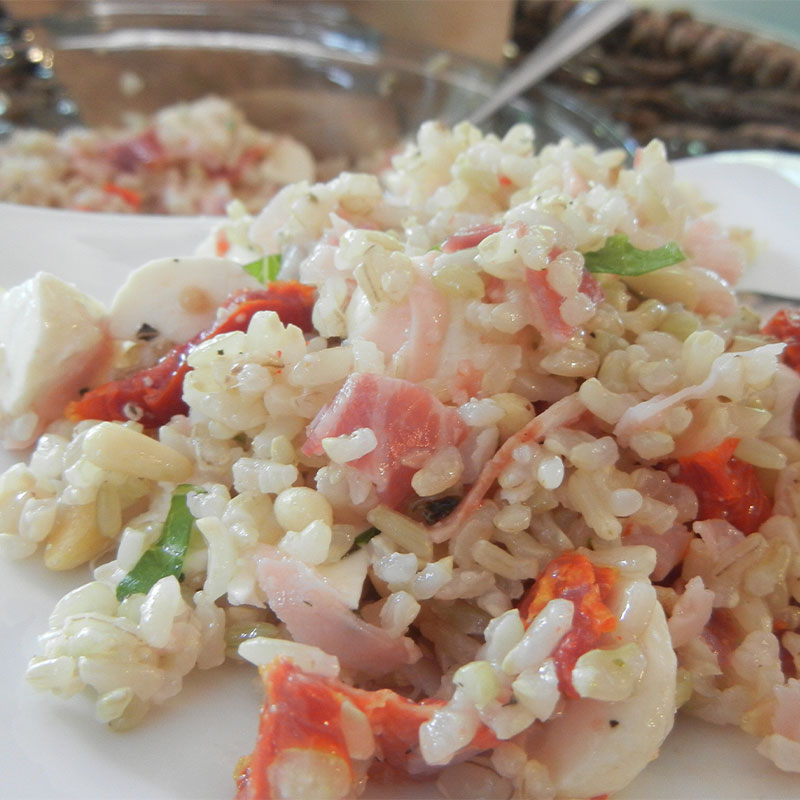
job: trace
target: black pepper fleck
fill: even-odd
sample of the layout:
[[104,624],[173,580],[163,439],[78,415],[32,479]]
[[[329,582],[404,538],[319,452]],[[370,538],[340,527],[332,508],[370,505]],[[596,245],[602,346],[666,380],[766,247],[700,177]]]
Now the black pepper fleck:
[[158,337],[159,333],[156,328],[145,322],[141,325],[136,334],[136,339],[142,341],[151,341]]

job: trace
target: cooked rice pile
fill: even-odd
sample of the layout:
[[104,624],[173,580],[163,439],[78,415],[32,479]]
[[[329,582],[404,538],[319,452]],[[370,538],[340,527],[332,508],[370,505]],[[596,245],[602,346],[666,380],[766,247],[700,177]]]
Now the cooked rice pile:
[[223,214],[227,203],[237,198],[253,212],[259,211],[281,186],[294,181],[314,179],[316,163],[306,147],[288,136],[262,131],[248,122],[242,112],[231,103],[215,96],[164,108],[150,118],[132,117],[123,128],[74,128],[58,134],[36,129],[17,130],[0,147],[0,201],[29,205],[102,212],[169,214]]
[[[221,237],[244,244],[242,251],[282,255],[280,276],[316,286],[312,335],[267,312],[256,313],[246,330],[223,334],[193,348],[182,393],[190,410],[152,432],[135,422],[55,421],[39,440],[28,466],[19,463],[0,478],[3,550],[21,558],[41,549],[53,568],[91,560],[92,580],[59,601],[27,673],[31,685],[65,696],[92,689],[98,718],[119,730],[140,722],[149,707],[173,697],[192,668],[212,668],[240,652],[260,664],[286,652],[324,679],[446,701],[420,729],[421,764],[447,765],[482,725],[496,738],[491,749],[443,769],[438,784],[449,797],[463,796],[465,781],[492,797],[582,797],[620,790],[656,753],[676,705],[709,721],[739,726],[759,739],[758,750],[782,768],[800,772],[800,540],[798,536],[800,453],[792,416],[800,378],[779,360],[783,346],[760,332],[758,317],[738,304],[731,288],[746,261],[747,238],[718,230],[693,189],[676,184],[660,143],[652,142],[628,169],[624,153],[561,142],[535,151],[531,129],[517,125],[500,140],[463,123],[452,130],[427,123],[383,177],[345,173],[326,184],[297,183],[282,190],[257,217],[223,224],[202,247],[213,253]],[[552,656],[572,617],[571,601],[552,599],[528,627],[517,608],[533,581],[553,558],[579,549],[596,568],[615,567],[622,593],[609,603],[620,622],[616,636],[582,656],[571,676],[577,700],[560,689]],[[698,486],[680,477],[689,458],[729,447],[739,470],[756,479],[768,510],[744,533],[722,514],[703,519]],[[115,589],[159,536],[177,485],[191,484],[186,505],[196,521],[179,580],[164,576],[148,591],[117,599]],[[686,259],[641,276],[585,272],[587,256],[621,233],[640,251],[676,244]],[[406,493],[368,460],[389,446],[401,454]],[[436,415],[436,434],[418,444],[403,440],[402,424]],[[609,708],[615,724],[593,733],[589,703]],[[400,384],[426,401],[397,400]]]

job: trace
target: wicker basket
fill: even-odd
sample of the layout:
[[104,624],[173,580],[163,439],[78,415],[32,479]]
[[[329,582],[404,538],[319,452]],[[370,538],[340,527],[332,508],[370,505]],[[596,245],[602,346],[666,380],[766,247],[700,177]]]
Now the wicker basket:
[[[662,12],[640,8],[626,21],[551,76],[550,81],[565,86],[575,94],[627,125],[636,139],[644,143],[657,136],[665,142],[671,156],[694,155],[708,151],[756,148],[800,151],[800,50],[750,33],[697,21],[688,11]],[[515,13],[514,40],[522,58],[573,8],[574,0],[518,0]]]

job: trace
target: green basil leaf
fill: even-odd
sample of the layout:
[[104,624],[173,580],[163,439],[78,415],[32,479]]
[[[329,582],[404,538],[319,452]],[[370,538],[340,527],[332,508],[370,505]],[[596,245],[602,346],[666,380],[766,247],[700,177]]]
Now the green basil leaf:
[[279,253],[263,257],[243,265],[242,268],[260,282],[266,284],[276,280],[280,270],[283,256]]
[[349,552],[352,552],[357,549],[364,546],[367,543],[375,536],[382,532],[376,527],[371,527],[358,534],[355,538],[352,546]]
[[266,258],[266,271],[267,281],[271,282],[277,279],[282,263],[282,257],[280,253],[268,255]]
[[171,575],[180,578],[183,570],[183,565],[195,519],[189,510],[187,504],[187,494],[191,491],[204,491],[189,484],[180,484],[172,495],[169,509],[159,538],[140,558],[136,565],[119,583],[116,590],[117,599],[121,601],[130,595],[137,593],[146,594],[160,579]]
[[265,283],[264,277],[265,261],[265,257],[261,258],[243,265],[242,268],[248,273],[260,282]]
[[609,236],[600,250],[584,253],[585,265],[589,272],[598,273],[610,273],[625,276],[635,276],[645,274],[683,261],[687,258],[676,243],[672,242],[658,248],[647,250],[637,248],[631,244],[627,235],[623,234]]

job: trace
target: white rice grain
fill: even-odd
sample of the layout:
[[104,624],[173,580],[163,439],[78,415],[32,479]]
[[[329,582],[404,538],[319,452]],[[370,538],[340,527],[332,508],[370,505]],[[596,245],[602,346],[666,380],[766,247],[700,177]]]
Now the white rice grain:
[[378,558],[373,565],[376,576],[387,583],[390,587],[406,585],[412,581],[418,569],[418,559],[413,553],[398,553],[394,552]]
[[452,579],[453,571],[453,556],[448,556],[436,561],[428,563],[413,579],[411,586],[411,591],[416,600],[426,600],[433,597]]
[[165,647],[170,638],[174,620],[184,604],[181,597],[180,585],[174,576],[168,576],[157,581],[149,591],[146,599],[141,609],[141,616],[139,624],[139,630],[143,638],[151,647],[158,648]]
[[114,590],[106,584],[97,581],[93,581],[76,588],[64,595],[56,604],[50,615],[48,622],[50,629],[60,629],[68,617],[89,613],[95,613],[111,617],[115,615],[118,605]]
[[640,646],[633,641],[616,648],[590,650],[579,657],[571,674],[573,685],[581,697],[608,702],[617,702],[625,700],[632,694],[636,685],[641,678],[647,665],[647,660]]
[[237,558],[237,550],[228,532],[217,517],[207,517],[196,521],[197,528],[206,540],[208,547],[208,561],[207,576],[203,586],[204,593],[213,600],[223,596],[227,590],[228,585],[234,574]]
[[108,723],[123,716],[124,713],[135,697],[135,693],[130,687],[126,686],[107,692],[99,696],[95,703],[95,716],[98,721]]
[[310,565],[318,565],[324,563],[328,558],[332,536],[331,527],[321,520],[314,520],[299,531],[288,530],[278,544],[278,548],[283,552]]
[[381,607],[379,616],[381,625],[390,636],[398,637],[404,634],[416,618],[419,613],[421,606],[413,596],[407,592],[401,590],[390,594]]
[[316,647],[286,640],[263,637],[255,637],[246,640],[239,645],[238,652],[241,657],[257,666],[265,666],[278,658],[286,658],[292,661],[299,667],[305,671],[325,677],[334,678],[338,677],[339,671],[339,663],[336,657],[327,653]]
[[493,573],[510,580],[525,580],[535,576],[538,572],[538,561],[534,558],[518,558],[489,541],[480,539],[474,544],[471,551],[472,557],[476,563]]
[[459,450],[454,446],[448,446],[438,451],[426,461],[423,467],[413,474],[411,484],[419,496],[427,497],[442,493],[457,484],[463,474],[463,464]]
[[531,508],[523,504],[512,504],[504,507],[493,517],[493,524],[502,531],[511,533],[523,531],[529,527],[531,520]]
[[501,421],[506,414],[506,412],[494,399],[488,398],[479,399],[473,398],[458,408],[459,415],[466,424],[472,427],[485,427],[494,425]]
[[377,446],[377,439],[373,430],[369,428],[358,428],[351,433],[335,437],[324,437],[321,443],[324,450],[330,459],[335,462],[341,464],[356,460],[373,451]]
[[574,606],[571,601],[559,598],[549,601],[545,607],[539,612],[527,628],[521,640],[507,653],[502,662],[502,669],[508,675],[517,675],[526,669],[534,667],[538,668],[551,654],[563,636],[572,625]]
[[558,678],[554,662],[550,659],[546,659],[543,663],[535,666],[529,666],[520,671],[512,684],[514,695],[528,710],[536,719],[544,721],[551,717],[561,696],[558,686]]
[[492,619],[484,632],[485,644],[481,649],[481,658],[482,658],[499,667],[508,654],[522,639],[525,633],[525,628],[517,609],[512,609]]
[[[38,499],[30,496],[23,504],[19,518],[18,529],[20,537],[36,543],[42,542],[49,534],[55,522],[57,506],[55,498]],[[118,532],[118,528],[114,531],[114,535]]]

